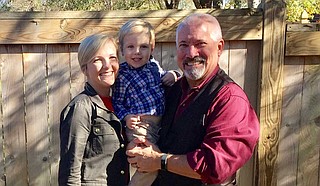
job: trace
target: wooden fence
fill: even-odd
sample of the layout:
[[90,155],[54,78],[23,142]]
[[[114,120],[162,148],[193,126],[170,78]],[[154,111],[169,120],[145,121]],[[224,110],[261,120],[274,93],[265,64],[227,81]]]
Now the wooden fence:
[[[292,41],[286,43],[286,58],[284,48],[285,39],[291,40],[284,37],[285,33],[271,34],[280,30],[263,27],[266,22],[265,11],[258,9],[245,9],[243,10],[198,10],[128,11],[92,12],[0,13],[0,25],[5,25],[0,28],[0,60],[1,64],[0,79],[1,108],[0,113],[1,123],[0,154],[0,186],[23,185],[57,185],[57,170],[59,158],[59,115],[62,108],[83,88],[84,78],[79,69],[77,59],[77,48],[80,41],[85,37],[94,33],[101,32],[115,35],[122,24],[129,19],[137,17],[143,18],[152,23],[156,30],[156,41],[155,58],[160,61],[165,69],[177,69],[175,62],[175,28],[179,21],[192,12],[203,12],[211,14],[217,17],[221,24],[226,45],[219,64],[239,85],[243,87],[260,117],[261,125],[261,138],[256,153],[240,172],[238,176],[240,186],[269,185],[307,185],[304,183],[312,183],[319,186],[319,103],[319,52],[311,57],[291,57],[289,47]],[[266,74],[268,68],[273,66],[267,62],[273,61],[266,58],[266,53],[272,51],[275,41],[280,44],[279,50],[274,53],[282,55],[283,63],[272,62],[276,65]],[[280,78],[273,78],[274,71],[280,74]],[[281,105],[272,103],[275,96]],[[275,84],[278,90],[273,94],[273,89]],[[314,40],[320,38],[317,31]],[[266,41],[265,37],[269,34],[271,39]],[[314,42],[310,41],[313,46],[318,47]],[[277,40],[280,36],[284,40]]]
[[286,48],[285,59],[283,69],[282,107],[281,118],[282,118],[278,138],[279,144],[277,162],[277,169],[274,179],[278,185],[283,185],[287,186],[294,185],[304,186],[311,185],[320,186],[320,93],[320,23],[316,24],[288,24],[286,35]]

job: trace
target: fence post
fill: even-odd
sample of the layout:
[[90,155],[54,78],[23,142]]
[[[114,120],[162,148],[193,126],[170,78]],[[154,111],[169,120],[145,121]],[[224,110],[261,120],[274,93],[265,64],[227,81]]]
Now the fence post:
[[257,185],[262,186],[273,186],[277,185],[277,181],[276,165],[278,153],[279,137],[279,132],[281,120],[282,98],[282,81],[284,60],[285,34],[285,0],[264,0],[264,11],[263,44],[261,84],[260,116],[260,127],[261,125],[260,138],[258,148],[258,167],[259,167]]

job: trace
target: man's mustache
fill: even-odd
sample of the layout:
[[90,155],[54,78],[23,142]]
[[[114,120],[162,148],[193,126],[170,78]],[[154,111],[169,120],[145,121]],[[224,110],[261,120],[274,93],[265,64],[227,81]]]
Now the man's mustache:
[[184,64],[191,63],[189,62],[195,63],[199,63],[197,62],[202,63],[206,62],[206,59],[203,58],[199,56],[197,56],[193,58],[187,58],[184,60]]

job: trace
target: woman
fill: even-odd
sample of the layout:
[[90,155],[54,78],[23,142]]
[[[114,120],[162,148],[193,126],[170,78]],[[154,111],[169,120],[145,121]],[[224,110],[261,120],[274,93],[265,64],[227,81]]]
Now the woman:
[[76,96],[63,110],[60,117],[60,152],[59,175],[59,185],[119,185],[117,186],[127,185],[129,178],[129,167],[127,162],[125,152],[126,146],[123,133],[123,129],[119,120],[113,112],[111,101],[110,93],[119,69],[118,51],[118,47],[114,39],[105,35],[92,35],[83,40],[80,45],[78,51],[78,59],[80,67],[87,79],[83,92]]

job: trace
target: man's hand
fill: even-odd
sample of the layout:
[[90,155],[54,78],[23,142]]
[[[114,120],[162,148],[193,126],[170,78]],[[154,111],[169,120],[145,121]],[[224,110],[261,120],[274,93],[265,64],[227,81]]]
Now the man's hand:
[[151,143],[147,140],[143,138],[136,138],[128,144],[127,150],[126,153],[128,156],[128,162],[134,167],[136,167],[139,172],[151,172],[159,170],[161,167],[161,162],[160,164],[162,154],[157,146]]

